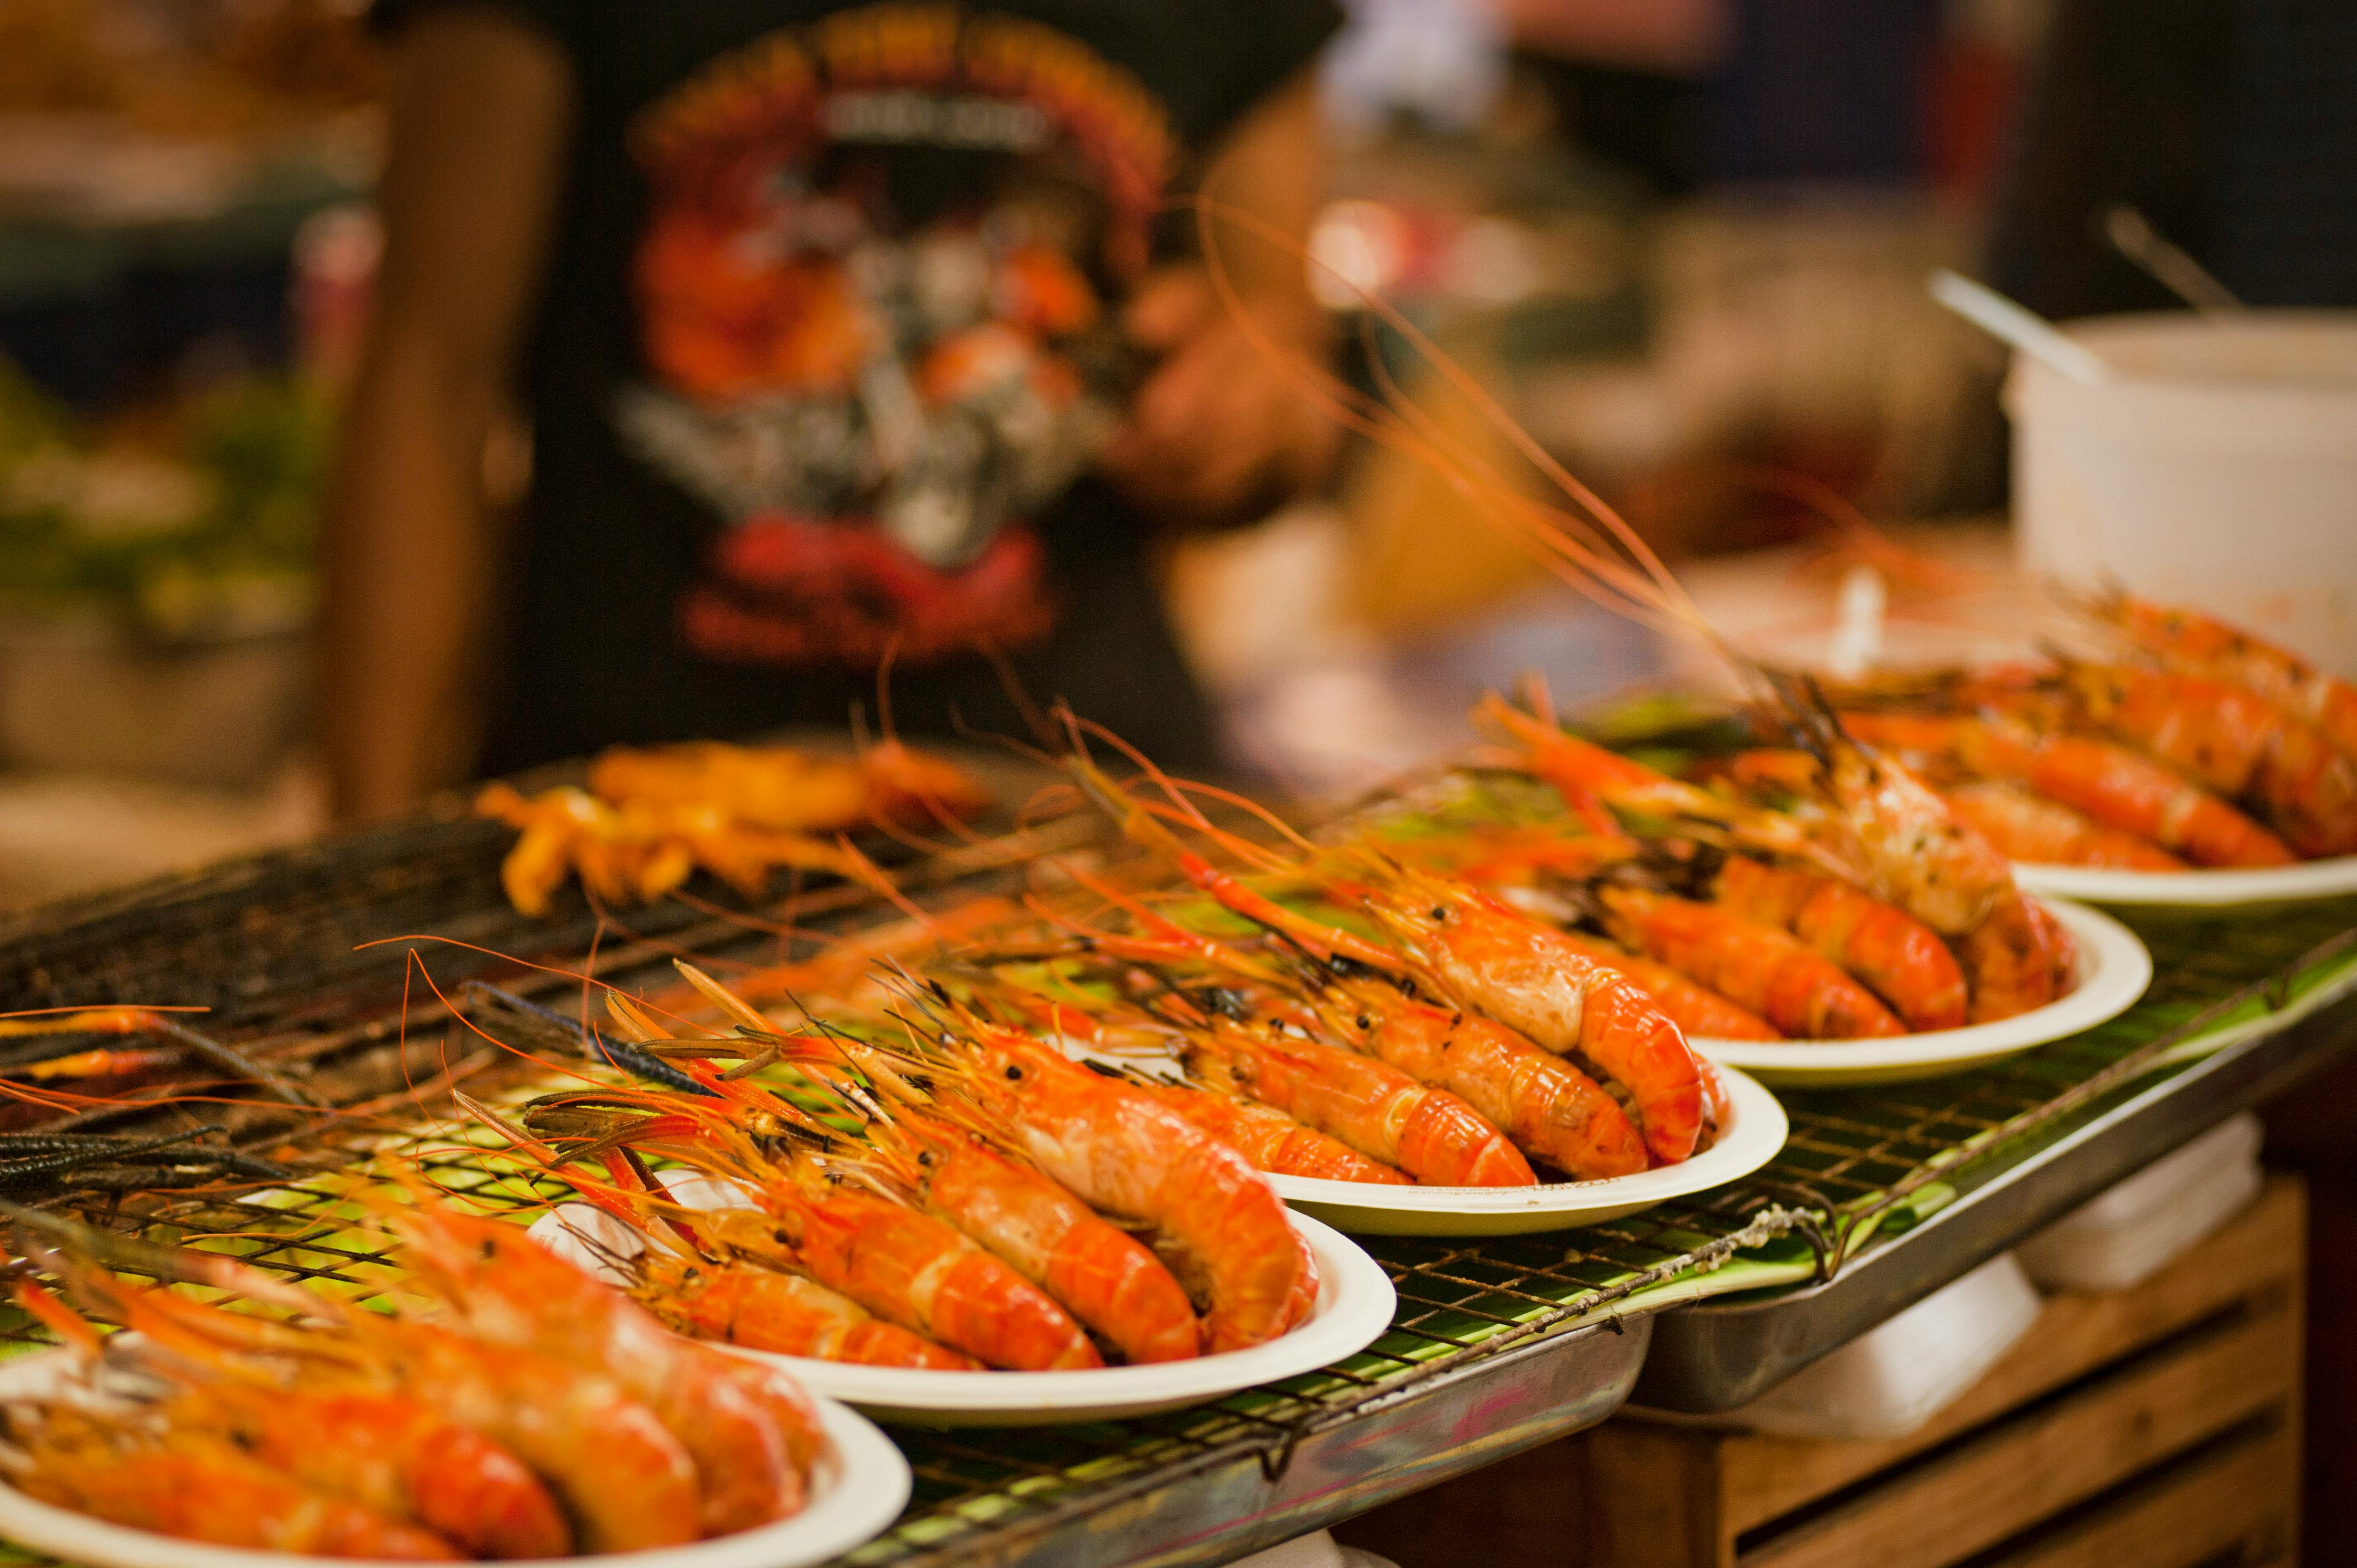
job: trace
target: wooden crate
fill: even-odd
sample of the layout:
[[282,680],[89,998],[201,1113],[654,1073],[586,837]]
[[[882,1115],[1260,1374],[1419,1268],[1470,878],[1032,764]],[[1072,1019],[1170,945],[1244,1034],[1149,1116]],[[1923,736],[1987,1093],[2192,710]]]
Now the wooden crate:
[[2050,1298],[2032,1333],[1976,1385],[1922,1430],[1896,1441],[1823,1441],[1695,1430],[1632,1414],[1350,1522],[1337,1535],[1415,1568],[1501,1561],[1590,1568],[2115,1568],[2288,1563],[2297,1556],[2305,1199],[2297,1179],[2275,1177],[2252,1209],[2133,1292]]

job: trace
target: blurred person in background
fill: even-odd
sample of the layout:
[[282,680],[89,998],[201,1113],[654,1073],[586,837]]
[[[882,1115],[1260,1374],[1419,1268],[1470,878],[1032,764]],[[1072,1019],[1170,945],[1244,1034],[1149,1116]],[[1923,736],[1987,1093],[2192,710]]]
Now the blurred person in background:
[[[1178,768],[1211,761],[1210,726],[1165,622],[1146,557],[1153,528],[1248,521],[1323,474],[1338,439],[1254,341],[1317,354],[1324,329],[1295,252],[1238,239],[1222,244],[1248,325],[1226,310],[1165,203],[1213,166],[1209,193],[1303,237],[1320,191],[1319,134],[1305,67],[1339,19],[1327,0],[1034,0],[985,9],[755,0],[680,8],[586,0],[383,0],[377,16],[394,41],[383,263],[328,514],[322,727],[338,811],[350,818],[398,812],[468,770],[504,771],[607,746],[841,723],[888,678],[893,721],[911,733],[1020,729],[1010,687],[1069,702]],[[486,496],[486,447],[511,396],[529,428],[531,477],[516,537],[502,545]],[[468,715],[489,690],[479,757]]]

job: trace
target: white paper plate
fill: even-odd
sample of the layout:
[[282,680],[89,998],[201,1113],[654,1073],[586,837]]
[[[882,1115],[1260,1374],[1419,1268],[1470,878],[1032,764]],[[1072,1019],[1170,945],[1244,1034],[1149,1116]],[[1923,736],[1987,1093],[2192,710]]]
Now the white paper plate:
[[2357,854],[2279,867],[2153,872],[2022,863],[2015,867],[2019,886],[2044,894],[2115,905],[2216,907],[2306,900],[2357,893]]
[[1897,1082],[1947,1075],[2019,1053],[2104,1023],[2135,1004],[2151,981],[2151,956],[2133,932],[2100,911],[2050,898],[2040,901],[2075,937],[2079,951],[2078,985],[2070,994],[2043,1007],[1994,1023],[1883,1038],[1835,1041],[1742,1041],[1696,1037],[1692,1043],[1698,1051],[1725,1065],[1741,1068],[1772,1083],[1815,1086]]
[[[1395,1305],[1394,1290],[1382,1268],[1359,1247],[1318,1220],[1295,1212],[1288,1216],[1316,1254],[1320,1276],[1319,1298],[1309,1320],[1275,1339],[1250,1348],[1175,1362],[1046,1372],[939,1370],[860,1366],[722,1347],[786,1369],[802,1385],[887,1420],[938,1426],[1049,1424],[1136,1416],[1211,1401],[1255,1385],[1314,1370],[1361,1350],[1389,1328]],[[603,1274],[591,1251],[614,1252],[626,1230],[619,1221],[584,1204],[565,1204],[536,1221],[530,1233],[549,1250]],[[693,1206],[721,1207],[726,1201],[716,1183],[712,1192],[674,1186],[673,1196]],[[574,1239],[585,1231],[593,1239],[588,1250]]]
[[[778,1523],[688,1545],[630,1552],[541,1560],[554,1568],[626,1564],[630,1568],[798,1568],[830,1561],[874,1538],[898,1517],[910,1492],[911,1472],[899,1449],[867,1419],[839,1403],[823,1397],[814,1402],[831,1450],[813,1473],[812,1497],[801,1513]],[[244,1549],[186,1541],[106,1522],[35,1499],[0,1480],[0,1538],[91,1568],[347,1568],[357,1560]],[[55,1387],[73,1365],[70,1351],[37,1352],[0,1367],[0,1398],[36,1395]]]
[[1270,1181],[1287,1202],[1343,1230],[1363,1234],[1458,1236],[1503,1235],[1568,1228],[1620,1218],[1670,1199],[1723,1186],[1764,1165],[1782,1147],[1789,1129],[1785,1113],[1771,1093],[1739,1071],[1722,1070],[1730,1121],[1712,1147],[1682,1163],[1626,1176],[1523,1187],[1405,1187],[1272,1175]]

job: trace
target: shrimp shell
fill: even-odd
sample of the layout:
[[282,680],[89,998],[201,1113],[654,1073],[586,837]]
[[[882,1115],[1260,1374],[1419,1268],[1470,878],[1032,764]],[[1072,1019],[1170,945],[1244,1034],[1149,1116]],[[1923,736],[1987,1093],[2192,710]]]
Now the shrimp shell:
[[966,1134],[907,1118],[898,1124],[907,1137],[922,1144],[909,1160],[908,1180],[924,1207],[1010,1263],[1135,1363],[1186,1359],[1200,1354],[1201,1328],[1182,1287],[1146,1247],[1102,1219],[1065,1188],[1027,1166],[994,1153]]
[[651,1308],[679,1329],[704,1338],[775,1353],[864,1365],[943,1370],[979,1370],[984,1363],[871,1315],[847,1297],[800,1276],[748,1265],[685,1270],[680,1278],[664,1283],[645,1298]]
[[1532,1186],[1537,1181],[1524,1158],[1505,1137],[1458,1096],[1418,1081],[1395,1068],[1341,1047],[1215,1018],[1208,1034],[1189,1039],[1188,1064],[1215,1087],[1247,1095],[1398,1169],[1419,1183],[1441,1186]]
[[61,1418],[53,1412],[25,1448],[25,1461],[11,1478],[19,1488],[41,1500],[123,1526],[216,1545],[320,1556],[418,1561],[457,1561],[464,1554],[449,1541],[428,1530],[326,1493],[245,1454],[231,1441],[185,1433],[121,1446],[91,1431],[52,1433],[45,1430]]
[[423,1208],[394,1214],[388,1223],[403,1239],[409,1262],[445,1295],[470,1334],[486,1343],[523,1348],[607,1375],[655,1412],[694,1458],[704,1495],[705,1533],[728,1533],[789,1517],[803,1505],[803,1470],[823,1443],[815,1411],[803,1402],[779,1407],[776,1395],[758,1396],[743,1381],[745,1362],[675,1337],[638,1304],[537,1246],[514,1224]]
[[802,1262],[817,1280],[880,1316],[1003,1369],[1037,1370],[1096,1367],[1104,1364],[1082,1328],[1047,1293],[946,1223],[896,1202],[834,1182],[799,1163],[784,1181],[765,1185],[761,1197]]
[[2184,870],[2186,862],[2137,835],[2102,825],[2079,811],[2010,783],[1988,780],[1964,783],[1941,792],[1953,813],[1977,831],[2009,859],[2021,862],[2159,872]]
[[1763,1015],[1775,1028],[1800,1037],[1843,1039],[1897,1036],[1905,1032],[1903,1025],[1883,1004],[1840,968],[1781,929],[1743,919],[1717,908],[1629,888],[1607,888],[1602,894],[1616,936]]
[[2095,616],[2123,632],[2136,646],[2171,670],[2237,684],[2317,727],[2343,756],[2357,760],[2357,686],[2320,671],[2295,654],[2192,609],[2157,606],[2122,594],[2085,606]]
[[1257,1170],[1310,1178],[1410,1186],[1407,1176],[1269,1106],[1189,1085],[1148,1083],[1138,1087],[1202,1131],[1238,1148]]
[[[2038,733],[1995,720],[1896,714],[1844,713],[1843,726],[1863,740],[1900,750],[1945,753],[1981,776],[2020,781],[2042,795],[2084,813],[2103,825],[2149,840],[2201,866],[2261,867],[2294,864],[2295,856],[2279,839],[2231,806],[2151,759],[2118,744],[2078,736]],[[1950,937],[1959,933],[1927,920]]]
[[2070,684],[2094,720],[2117,736],[2227,798],[2246,800],[2298,854],[2323,858],[2357,851],[2357,766],[2318,730],[2238,685],[2201,676],[2135,669],[2073,666],[2068,671]]
[[175,1397],[161,1413],[174,1429],[218,1433],[256,1459],[328,1496],[340,1498],[393,1520],[413,1520],[475,1557],[516,1558],[569,1555],[573,1533],[549,1490],[520,1460],[487,1439],[410,1399],[358,1392],[334,1392],[218,1382],[193,1387]]
[[1643,1171],[1650,1163],[1642,1139],[1620,1105],[1587,1075],[1504,1026],[1479,1015],[1450,1012],[1406,998],[1386,985],[1343,983],[1357,1007],[1342,1015],[1363,1049],[1417,1080],[1448,1090],[1505,1133],[1521,1151],[1579,1179],[1599,1179]]
[[1687,1036],[1717,1039],[1778,1040],[1784,1036],[1766,1020],[1666,964],[1632,952],[1614,943],[1577,931],[1562,933],[1572,949],[1597,962],[1621,973],[1646,993]]
[[1011,1031],[983,1027],[965,1042],[967,1089],[1013,1129],[1021,1148],[1042,1170],[1102,1212],[1146,1222],[1186,1251],[1200,1270],[1210,1305],[1205,1319],[1207,1350],[1216,1352],[1258,1344],[1284,1332],[1314,1297],[1314,1262],[1275,1193],[1238,1150],[1209,1135],[1141,1090],[1082,1068],[1044,1045]]
[[1905,913],[1846,886],[1811,872],[1770,866],[1736,855],[1725,863],[1713,888],[1714,902],[1744,918],[1788,931],[1813,951],[1841,966],[1889,1004],[1911,1030],[1925,1031],[1952,1028],[1964,1024],[1967,1011],[1966,983],[1961,966],[1935,932]]
[[1623,974],[1587,957],[1565,935],[1474,889],[1410,874],[1395,897],[1370,904],[1374,913],[1394,930],[1448,995],[1558,1055],[1581,1057],[1627,1090],[1649,1151],[1663,1164],[1684,1160],[1693,1152],[1702,1127],[1701,1066],[1678,1027],[1643,991]]

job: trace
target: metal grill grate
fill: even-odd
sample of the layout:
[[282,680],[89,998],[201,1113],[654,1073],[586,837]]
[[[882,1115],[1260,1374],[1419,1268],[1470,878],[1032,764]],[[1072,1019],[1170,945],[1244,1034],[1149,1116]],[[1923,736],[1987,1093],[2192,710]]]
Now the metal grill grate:
[[[2010,1062],[1948,1079],[1877,1089],[1785,1094],[1793,1135],[1784,1153],[1755,1176],[1708,1196],[1581,1231],[1477,1241],[1378,1239],[1369,1244],[1400,1292],[1393,1329],[1366,1351],[1334,1367],[1186,1412],[1133,1421],[974,1434],[896,1429],[916,1475],[916,1493],[900,1522],[853,1558],[861,1563],[943,1562],[982,1552],[993,1534],[1100,1507],[1146,1481],[1245,1454],[1275,1466],[1298,1437],[1344,1419],[1352,1409],[1507,1346],[1574,1326],[1630,1294],[1764,1242],[1773,1256],[1805,1259],[1845,1218],[1878,1214],[1889,1193],[1934,1175],[1966,1183],[1977,1174],[1956,1164],[1959,1150],[2010,1129],[2009,1141],[1986,1152],[1980,1174],[2046,1144],[2105,1102],[2072,1103],[2072,1094],[2241,986],[2279,976],[2278,998],[2353,967],[2346,953],[2295,977],[2289,966],[2357,922],[2357,899],[2205,918],[2159,914],[2131,918],[2154,951],[2158,977],[2147,998],[2115,1022]],[[330,1182],[237,1200],[212,1194],[158,1197],[113,1211],[117,1224],[163,1240],[235,1234],[209,1243],[334,1292],[363,1294],[384,1288],[398,1274]],[[454,1193],[492,1207],[545,1203],[565,1189],[424,1132],[428,1174]],[[310,971],[295,1013],[250,1000],[242,1036],[280,1037],[316,1001],[321,972]],[[673,939],[697,950],[743,943],[734,928],[673,919]],[[328,1162],[358,1167],[381,1144],[347,1139],[322,1146]],[[1903,1245],[1903,1211],[1873,1244]],[[373,961],[371,985],[398,964],[397,950]],[[628,963],[606,972],[628,981]]]

